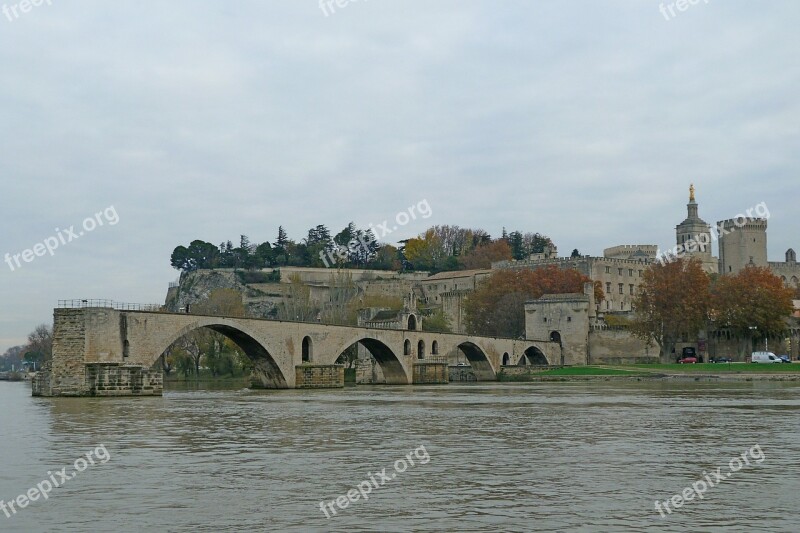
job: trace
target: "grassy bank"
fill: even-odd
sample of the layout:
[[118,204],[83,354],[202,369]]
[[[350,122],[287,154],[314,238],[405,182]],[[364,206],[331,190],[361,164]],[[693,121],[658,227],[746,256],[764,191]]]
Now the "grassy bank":
[[800,374],[800,364],[764,364],[742,363],[700,363],[696,364],[656,364],[622,365],[607,366],[603,367],[629,371],[648,372],[656,372],[676,374],[687,374],[700,373],[711,374],[734,373],[754,373],[759,374],[796,373]]
[[535,370],[519,374],[507,374],[502,371],[498,373],[498,381],[507,382],[520,382],[535,381],[552,377],[562,377],[567,378],[572,377],[579,378],[597,376],[648,376],[649,372],[645,372],[635,369],[628,369],[600,366],[575,366],[571,367],[564,367],[547,370]]
[[763,375],[766,380],[770,375],[791,376],[800,376],[800,364],[753,364],[741,363],[721,364],[705,363],[703,364],[649,364],[627,365],[598,365],[563,367],[546,370],[538,370],[517,374],[505,374],[501,371],[498,375],[498,381],[513,382],[546,381],[561,377],[565,381],[570,381],[570,377],[580,381],[594,377],[615,376],[662,378],[685,376],[695,376],[716,377],[743,375]]
[[539,372],[535,375],[550,376],[592,376],[615,375],[629,375],[642,374],[641,371],[609,367],[585,366],[578,366],[574,367],[566,367]]

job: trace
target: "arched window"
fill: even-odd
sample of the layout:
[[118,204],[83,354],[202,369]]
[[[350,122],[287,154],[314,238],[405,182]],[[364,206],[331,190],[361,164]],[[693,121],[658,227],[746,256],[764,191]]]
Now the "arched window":
[[503,366],[507,366],[509,363],[510,358],[508,353],[507,352],[503,354],[502,363]]
[[412,314],[413,315],[409,315],[408,322],[408,330],[415,331],[417,328],[417,322],[416,317]]
[[306,336],[302,342],[302,362],[310,362],[312,359],[312,341],[310,337]]
[[438,341],[433,340],[435,341],[432,342],[431,351],[432,355],[438,355],[439,351],[438,346]]
[[404,343],[404,355],[409,356],[407,355],[411,355],[411,344],[410,340],[406,339]]
[[425,355],[425,344],[423,340],[419,340],[418,343],[417,355],[418,359],[424,359]]

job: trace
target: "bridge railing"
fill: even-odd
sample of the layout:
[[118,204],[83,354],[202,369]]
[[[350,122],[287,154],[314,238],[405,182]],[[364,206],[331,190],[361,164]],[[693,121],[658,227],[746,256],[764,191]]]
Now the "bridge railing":
[[118,310],[133,311],[158,311],[162,310],[163,306],[158,304],[143,304],[118,302],[113,300],[93,299],[73,299],[69,300],[58,300],[58,308],[106,308]]
[[446,356],[440,355],[427,355],[422,359],[415,359],[414,362],[417,363],[443,363],[447,364],[448,360]]

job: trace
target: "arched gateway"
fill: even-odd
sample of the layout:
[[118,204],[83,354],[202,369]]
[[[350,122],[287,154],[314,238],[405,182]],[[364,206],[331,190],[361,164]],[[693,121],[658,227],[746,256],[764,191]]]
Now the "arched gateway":
[[356,343],[364,347],[380,366],[387,384],[438,383],[447,381],[447,360],[454,361],[460,353],[465,356],[478,380],[494,380],[502,364],[536,353],[543,361],[558,354],[558,344],[537,341],[535,347],[531,341],[428,332],[409,329],[384,329],[341,326],[247,318],[218,317],[178,313],[124,310],[113,307],[78,305],[54,310],[53,359],[38,373],[33,385],[33,394],[44,396],[104,396],[162,394],[161,366],[155,364],[167,348],[179,338],[200,328],[208,328],[230,338],[253,362],[253,381],[258,387],[281,388],[343,386],[344,367],[335,363],[342,353]]

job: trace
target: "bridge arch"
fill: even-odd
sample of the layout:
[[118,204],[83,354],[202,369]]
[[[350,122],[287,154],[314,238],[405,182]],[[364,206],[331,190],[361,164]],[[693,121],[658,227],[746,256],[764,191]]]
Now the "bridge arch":
[[[354,338],[333,352],[334,361],[348,348],[355,344],[359,344],[369,351],[380,367],[386,380],[386,384],[410,384],[411,381],[409,373],[398,356],[388,345],[381,341],[370,337],[362,335]],[[410,346],[410,342],[406,338],[406,342]]]
[[496,373],[483,349],[476,344],[468,341],[460,343],[457,347],[465,356],[469,362],[475,376],[478,381],[490,381],[496,379]]
[[519,361],[518,365],[550,365],[544,353],[538,347],[534,346],[529,346],[525,351]]
[[234,325],[221,318],[208,317],[194,322],[169,335],[166,341],[161,343],[160,351],[156,350],[155,359],[149,363],[154,364],[169,347],[182,337],[199,329],[206,328],[221,334],[228,338],[238,346],[253,363],[253,377],[263,388],[289,388],[285,374],[272,354],[263,343],[257,340],[252,332],[246,331],[246,327],[238,323]]

